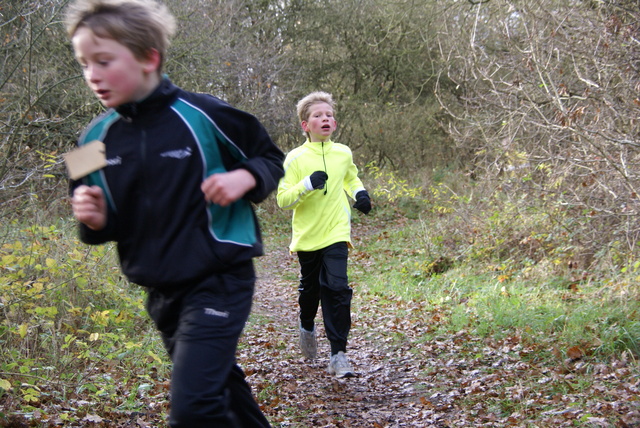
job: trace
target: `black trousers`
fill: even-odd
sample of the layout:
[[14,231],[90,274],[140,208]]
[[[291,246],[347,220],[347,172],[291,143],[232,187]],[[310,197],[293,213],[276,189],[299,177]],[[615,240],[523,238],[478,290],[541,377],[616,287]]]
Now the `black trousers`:
[[271,427],[252,395],[244,374],[236,362],[235,355],[239,338],[250,313],[255,281],[254,265],[250,261],[230,272],[215,274],[195,284],[185,284],[182,288],[162,289],[148,289],[147,310],[161,334],[166,348],[173,363],[171,386],[171,405],[169,423],[172,428],[240,428]]
[[302,327],[308,330],[312,330],[319,305],[321,304],[325,329],[331,348],[331,354],[333,355],[341,351],[346,352],[347,340],[351,325],[351,303],[353,291],[349,286],[347,272],[348,247],[346,242],[339,242],[317,251],[307,252],[300,251],[297,253],[300,264],[301,272],[299,291],[300,320]]

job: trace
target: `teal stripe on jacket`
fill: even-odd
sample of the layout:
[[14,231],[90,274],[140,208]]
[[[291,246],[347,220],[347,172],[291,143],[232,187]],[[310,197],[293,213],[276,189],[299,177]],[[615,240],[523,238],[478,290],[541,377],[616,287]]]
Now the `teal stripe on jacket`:
[[[115,121],[119,119],[119,114],[113,110],[112,113],[106,116],[99,121],[94,122],[91,128],[86,131],[78,145],[81,146],[95,140],[104,142],[104,138],[109,128]],[[117,212],[114,201],[105,179],[103,170],[99,170],[90,174],[86,177],[84,183],[90,186],[97,185],[102,188],[103,191],[106,196],[109,207],[115,212]]]
[[[219,145],[224,145],[239,162],[246,160],[244,156],[238,149],[217,127],[214,121],[201,110],[183,100],[179,99],[171,106],[182,118],[191,131],[200,150],[204,163],[205,178],[213,174],[227,171],[222,162]],[[246,246],[251,246],[257,242],[257,236],[255,228],[246,226],[254,224],[254,214],[250,202],[243,198],[226,207],[222,207],[216,204],[208,204],[209,229],[216,240]]]

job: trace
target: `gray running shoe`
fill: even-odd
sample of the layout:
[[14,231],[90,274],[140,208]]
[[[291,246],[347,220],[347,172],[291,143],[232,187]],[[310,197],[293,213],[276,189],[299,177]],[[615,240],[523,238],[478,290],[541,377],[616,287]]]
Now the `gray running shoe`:
[[351,365],[350,365],[344,352],[341,351],[331,357],[328,368],[329,373],[334,375],[339,378],[350,377],[354,377],[355,373]]
[[306,330],[300,326],[300,346],[303,356],[307,359],[314,360],[317,356],[317,349],[316,332],[315,325],[312,331]]

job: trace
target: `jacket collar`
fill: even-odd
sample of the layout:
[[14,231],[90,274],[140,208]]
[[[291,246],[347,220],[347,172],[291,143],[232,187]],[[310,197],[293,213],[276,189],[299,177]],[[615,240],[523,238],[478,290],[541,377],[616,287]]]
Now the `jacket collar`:
[[311,141],[307,139],[307,140],[304,144],[304,145],[313,150],[322,150],[326,151],[328,149],[334,144],[332,140],[328,140],[324,142],[311,142]]
[[154,115],[156,113],[172,103],[176,99],[178,89],[169,79],[165,77],[151,94],[141,101],[127,103],[117,107],[116,110],[124,119],[131,121],[141,119],[150,114]]

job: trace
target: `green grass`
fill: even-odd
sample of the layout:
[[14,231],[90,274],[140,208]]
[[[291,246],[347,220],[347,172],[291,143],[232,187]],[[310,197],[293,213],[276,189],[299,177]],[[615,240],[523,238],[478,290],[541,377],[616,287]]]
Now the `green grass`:
[[358,251],[371,257],[366,261],[373,269],[352,269],[351,279],[357,283],[366,284],[366,293],[376,296],[394,296],[407,301],[420,300],[446,314],[446,318],[439,323],[438,329],[449,332],[465,329],[478,336],[500,338],[516,334],[530,341],[553,339],[560,350],[579,345],[588,353],[604,359],[626,351],[638,357],[640,341],[640,292],[634,284],[634,277],[621,272],[616,277],[598,281],[574,281],[567,277],[559,276],[556,270],[540,271],[532,276],[530,266],[524,265],[518,269],[510,268],[507,274],[493,259],[489,263],[464,261],[454,263],[443,273],[433,274],[423,268],[432,261],[422,242],[416,239],[424,228],[423,221],[405,222],[402,229],[381,231],[377,236],[371,236],[361,242]]

